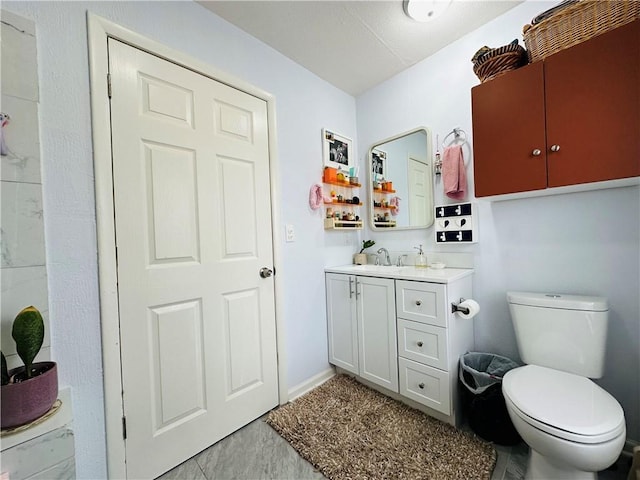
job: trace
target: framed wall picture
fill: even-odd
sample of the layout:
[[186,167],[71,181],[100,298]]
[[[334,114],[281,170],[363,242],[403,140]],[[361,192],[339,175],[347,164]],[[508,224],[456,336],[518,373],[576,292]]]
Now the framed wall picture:
[[372,152],[371,164],[372,166],[372,178],[379,180],[384,179],[388,173],[387,168],[387,152],[377,149],[373,149]]
[[344,136],[327,129],[322,129],[323,147],[323,152],[324,166],[334,167],[332,168],[340,169],[348,174],[351,167],[354,167],[355,161],[352,145],[352,140]]

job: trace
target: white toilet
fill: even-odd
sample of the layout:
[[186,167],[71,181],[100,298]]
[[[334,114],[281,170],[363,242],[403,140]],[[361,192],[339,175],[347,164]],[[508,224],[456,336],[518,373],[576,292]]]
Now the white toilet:
[[526,365],[507,372],[503,379],[502,388],[508,412],[517,431],[531,449],[525,479],[597,479],[597,472],[606,468],[615,462],[623,448],[626,436],[624,413],[616,399],[589,379],[603,377],[608,317],[608,303],[606,298],[569,295],[552,295],[536,293],[508,292],[507,296],[520,356]]

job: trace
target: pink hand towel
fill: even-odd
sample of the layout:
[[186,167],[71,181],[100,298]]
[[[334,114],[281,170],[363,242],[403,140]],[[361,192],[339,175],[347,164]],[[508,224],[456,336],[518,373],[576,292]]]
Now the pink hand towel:
[[466,195],[467,185],[466,169],[464,163],[463,154],[461,145],[453,145],[445,148],[443,153],[442,168],[442,174],[444,191],[447,196],[453,199],[464,199]]
[[390,199],[390,205],[396,207],[391,210],[391,214],[392,216],[396,216],[399,214],[399,210],[401,198],[396,196],[395,196]]

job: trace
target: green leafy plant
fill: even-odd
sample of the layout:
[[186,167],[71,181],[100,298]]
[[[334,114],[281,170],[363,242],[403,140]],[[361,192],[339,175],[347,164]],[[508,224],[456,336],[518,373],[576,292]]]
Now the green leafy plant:
[[[25,367],[25,371],[24,376],[28,379],[34,377],[34,372],[33,363],[42,346],[44,339],[44,321],[38,309],[32,306],[29,306],[20,311],[14,320],[12,328],[12,336],[16,344],[17,353],[23,362]],[[10,381],[5,357],[2,353],[2,362],[1,369],[2,385],[7,385]]]
[[363,240],[362,245],[362,247],[359,253],[361,254],[365,251],[364,250],[376,244],[374,240]]

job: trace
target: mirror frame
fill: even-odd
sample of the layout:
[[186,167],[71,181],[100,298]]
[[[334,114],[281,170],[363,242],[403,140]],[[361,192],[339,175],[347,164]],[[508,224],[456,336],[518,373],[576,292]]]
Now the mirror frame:
[[[390,137],[377,142],[370,147],[367,157],[367,173],[368,185],[367,189],[368,197],[368,206],[367,210],[370,228],[378,232],[385,232],[426,229],[432,226],[435,219],[433,214],[433,210],[435,199],[434,190],[435,184],[434,177],[431,130],[424,126],[420,126],[415,128]],[[426,133],[427,139],[427,144],[426,148],[428,153],[427,158],[430,173],[431,193],[432,202],[431,209],[432,214],[430,223],[419,226],[403,226],[391,228],[387,228],[379,227],[374,224],[374,211],[373,202],[374,196],[373,187],[372,156],[373,152],[381,146],[387,143],[412,134],[421,131]],[[409,208],[406,202],[404,208]]]

